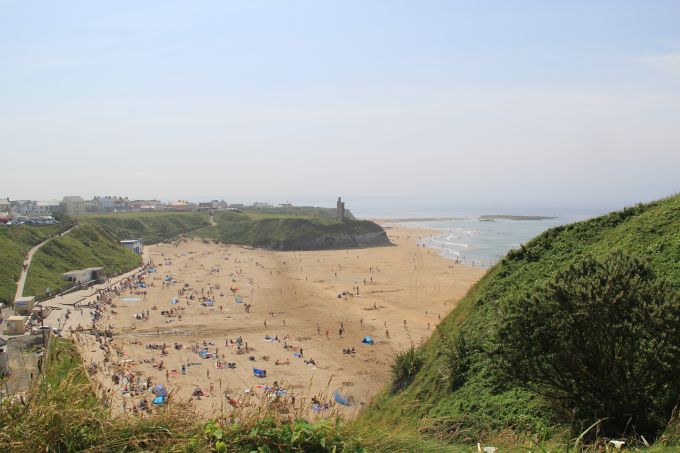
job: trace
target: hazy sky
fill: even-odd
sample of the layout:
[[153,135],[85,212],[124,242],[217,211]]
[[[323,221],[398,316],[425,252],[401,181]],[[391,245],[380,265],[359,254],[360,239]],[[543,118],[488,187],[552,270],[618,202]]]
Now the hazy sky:
[[0,0],[0,197],[43,199],[71,195],[119,194],[136,198],[219,197],[229,201],[269,199],[382,198],[459,204],[611,206],[652,199],[680,191],[680,1],[670,1],[367,1],[117,1],[113,2]]

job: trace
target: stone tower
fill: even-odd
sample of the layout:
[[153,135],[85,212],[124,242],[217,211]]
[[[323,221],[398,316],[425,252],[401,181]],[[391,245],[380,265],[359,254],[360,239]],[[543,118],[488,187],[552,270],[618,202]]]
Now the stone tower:
[[345,203],[341,201],[341,197],[339,197],[337,201],[336,210],[336,216],[337,220],[341,222],[345,220]]

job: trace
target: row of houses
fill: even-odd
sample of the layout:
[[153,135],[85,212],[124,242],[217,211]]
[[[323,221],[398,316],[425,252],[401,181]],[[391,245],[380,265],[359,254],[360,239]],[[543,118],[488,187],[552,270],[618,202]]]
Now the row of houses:
[[[222,200],[215,200],[197,203],[182,200],[166,203],[154,199],[148,200],[131,200],[127,197],[111,196],[95,196],[90,200],[86,200],[80,196],[66,196],[61,200],[46,200],[42,201],[26,200],[11,200],[7,198],[0,198],[0,218],[33,217],[51,215],[57,213],[63,213],[69,215],[80,215],[92,213],[107,213],[141,211],[191,211],[212,212],[244,208],[244,204],[230,204]],[[269,207],[273,206],[266,203],[253,203],[253,207]],[[280,206],[290,206],[288,203]]]

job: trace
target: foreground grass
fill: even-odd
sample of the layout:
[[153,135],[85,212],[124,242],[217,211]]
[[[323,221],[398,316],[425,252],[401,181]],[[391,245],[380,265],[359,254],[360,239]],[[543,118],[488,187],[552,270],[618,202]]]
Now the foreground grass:
[[[138,451],[169,452],[383,452],[476,452],[476,442],[454,445],[435,439],[425,439],[409,424],[365,423],[361,420],[346,423],[336,418],[307,420],[298,413],[272,404],[255,405],[232,413],[227,417],[202,423],[195,421],[200,418],[189,405],[174,403],[148,415],[113,417],[110,412],[92,392],[87,374],[81,364],[81,359],[73,343],[66,339],[53,338],[45,375],[27,394],[0,404],[0,452],[134,452]],[[522,439],[513,434],[503,438],[498,436],[494,445],[505,451],[610,451],[606,443],[587,445],[578,444],[573,440],[566,443],[548,443],[530,439]],[[643,450],[652,453],[678,450],[669,445],[659,445]]]

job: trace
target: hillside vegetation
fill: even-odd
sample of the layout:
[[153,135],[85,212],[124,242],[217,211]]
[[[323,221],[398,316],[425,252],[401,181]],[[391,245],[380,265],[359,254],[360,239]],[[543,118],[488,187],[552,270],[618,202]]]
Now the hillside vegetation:
[[331,218],[284,214],[279,214],[272,212],[237,212],[231,211],[218,214],[214,219],[217,225],[198,232],[197,236],[219,240],[225,243],[245,245],[277,250],[303,250],[360,247],[389,244],[386,234],[380,226],[372,222],[349,219],[341,222]]
[[[326,208],[310,206],[293,206],[281,207],[273,206],[271,207],[248,207],[240,208],[239,211],[251,214],[256,214],[270,216],[301,217],[308,217],[335,220],[336,218],[337,212],[335,208]],[[354,217],[349,209],[345,209],[345,218],[354,219]]]
[[91,222],[105,226],[111,231],[118,240],[129,239],[142,239],[145,244],[154,244],[197,229],[210,225],[209,217],[206,213],[192,212],[131,212],[127,213],[94,214],[79,216],[80,221]]
[[64,231],[70,227],[71,223],[59,223],[61,224],[40,226],[32,225],[24,225],[4,227],[0,227],[0,302],[7,303],[13,301],[16,290],[16,283],[21,273],[25,253],[33,247],[48,238]]
[[91,267],[104,267],[108,275],[125,272],[141,265],[141,257],[119,244],[118,239],[106,228],[91,222],[84,222],[67,235],[53,239],[38,250],[34,256],[28,274],[24,294],[37,296],[45,294],[45,289],[50,288],[53,292],[58,289],[70,284],[61,278],[61,274],[69,271]]
[[[406,350],[395,363],[398,385],[378,398],[362,417],[365,423],[416,430],[428,436],[468,443],[482,439],[573,438],[592,423],[605,418],[592,433],[628,436],[667,441],[663,430],[680,395],[677,372],[680,350],[677,339],[680,334],[680,195],[641,205],[593,219],[551,229],[513,251],[487,273],[444,320],[416,356]],[[415,373],[409,354],[419,358]],[[556,404],[555,395],[563,398]]]

